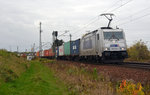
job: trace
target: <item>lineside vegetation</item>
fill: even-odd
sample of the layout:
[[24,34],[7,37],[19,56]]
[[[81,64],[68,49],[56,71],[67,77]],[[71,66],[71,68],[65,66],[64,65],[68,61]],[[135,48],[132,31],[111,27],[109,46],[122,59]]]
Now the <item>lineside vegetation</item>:
[[134,61],[147,62],[147,61],[150,62],[150,51],[149,51],[147,46],[146,43],[141,40],[138,41],[130,47],[129,47],[127,51],[128,51],[128,56],[130,57],[126,60],[130,61]]
[[82,64],[79,66],[78,66],[71,64],[62,64],[61,62],[53,60],[47,62],[45,61],[44,61],[48,66],[53,73],[54,71],[55,76],[64,81],[67,86],[67,87],[69,91],[70,95],[150,95],[150,83],[145,84],[147,85],[142,85],[141,83],[137,83],[132,80],[125,79],[125,80],[116,81],[112,81],[112,80],[109,76],[105,76],[104,73],[105,72],[100,72],[95,68],[92,69],[87,67],[83,64]]

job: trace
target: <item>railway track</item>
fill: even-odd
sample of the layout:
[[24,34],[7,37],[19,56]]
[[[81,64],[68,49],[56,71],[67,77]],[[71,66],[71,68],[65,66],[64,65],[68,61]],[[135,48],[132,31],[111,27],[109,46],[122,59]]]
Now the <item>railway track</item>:
[[123,62],[121,65],[121,66],[126,67],[134,68],[141,69],[150,70],[150,63],[144,63],[130,62]]
[[[121,67],[132,68],[139,69],[150,70],[150,63],[145,63],[131,62],[123,62],[121,63],[112,63],[102,64],[100,65],[111,66],[116,66]],[[98,63],[94,63],[97,65],[98,65]]]
[[[129,62],[115,63],[106,63],[106,64],[91,62],[85,62],[81,61],[83,62],[79,62],[77,63],[81,64],[79,63],[92,65],[103,66],[116,66],[121,67],[132,68],[139,69],[150,70],[150,63],[145,63],[133,62]],[[71,61],[69,62],[73,62],[75,61]],[[76,62],[77,62],[77,61],[76,60]]]

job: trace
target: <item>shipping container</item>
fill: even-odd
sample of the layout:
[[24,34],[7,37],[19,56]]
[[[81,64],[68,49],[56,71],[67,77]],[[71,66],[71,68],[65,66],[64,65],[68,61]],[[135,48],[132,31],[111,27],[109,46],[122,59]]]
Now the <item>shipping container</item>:
[[21,56],[22,57],[26,58],[27,54],[26,56],[26,53],[22,53]]
[[60,46],[59,47],[59,56],[64,56],[64,45]]
[[49,50],[44,50],[44,55],[45,57],[49,56]]
[[49,56],[51,57],[55,56],[55,52],[54,54],[52,47],[50,50],[49,48]]
[[41,51],[41,56],[44,57],[44,51]]
[[79,55],[80,51],[80,39],[73,41],[71,41],[71,55]]
[[36,56],[39,57],[39,52],[40,51],[36,52]]
[[70,55],[70,40],[69,42],[65,42],[64,45],[64,55],[66,56]]

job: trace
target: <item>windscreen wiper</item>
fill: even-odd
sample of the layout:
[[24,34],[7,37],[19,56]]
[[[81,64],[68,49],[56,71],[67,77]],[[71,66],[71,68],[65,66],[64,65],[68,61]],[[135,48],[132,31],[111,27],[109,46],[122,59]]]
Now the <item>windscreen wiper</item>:
[[114,34],[113,32],[112,35],[109,39],[110,40],[111,39],[115,39],[119,40],[119,38],[117,38]]

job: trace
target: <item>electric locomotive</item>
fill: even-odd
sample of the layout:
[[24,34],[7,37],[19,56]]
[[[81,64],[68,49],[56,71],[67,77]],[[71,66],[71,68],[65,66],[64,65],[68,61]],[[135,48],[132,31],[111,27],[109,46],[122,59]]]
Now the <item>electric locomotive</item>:
[[120,62],[124,60],[128,55],[127,52],[127,48],[125,36],[123,29],[119,29],[119,28],[114,29],[110,27],[110,22],[111,24],[113,14],[108,13],[106,14],[102,14],[102,16],[105,16],[109,21],[108,26],[106,27],[102,27],[83,36],[80,41],[80,57],[87,60],[95,60],[105,62]]

